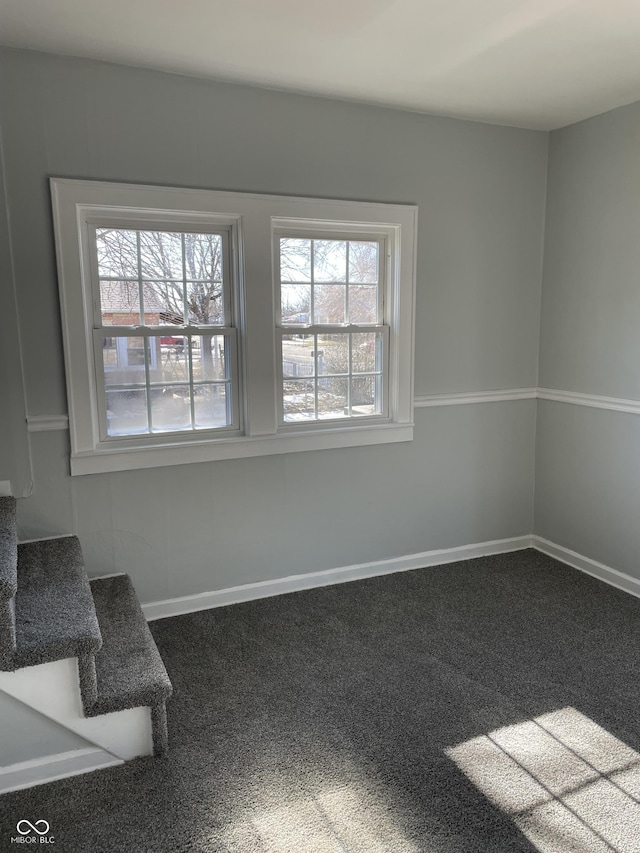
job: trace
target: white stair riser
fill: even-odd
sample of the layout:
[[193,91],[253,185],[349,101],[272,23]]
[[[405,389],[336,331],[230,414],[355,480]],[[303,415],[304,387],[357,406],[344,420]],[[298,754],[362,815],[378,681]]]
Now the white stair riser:
[[63,660],[20,669],[15,672],[0,672],[0,689],[13,697],[120,759],[127,760],[140,756],[153,754],[150,708],[135,708],[88,718],[84,717],[79,687],[77,658],[69,658]]

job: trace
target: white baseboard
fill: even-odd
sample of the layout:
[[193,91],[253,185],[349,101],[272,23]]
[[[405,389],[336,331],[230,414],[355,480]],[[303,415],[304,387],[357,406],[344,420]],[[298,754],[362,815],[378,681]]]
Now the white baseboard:
[[22,762],[0,768],[0,794],[31,787],[61,779],[124,763],[123,761],[103,750],[95,748],[85,748]]
[[65,538],[69,538],[76,535],[71,533],[67,533],[63,534],[55,534],[48,536],[44,536],[25,539],[19,539],[17,543],[21,545],[26,544],[32,544],[38,542],[46,542],[52,540],[56,540]]
[[533,548],[634,596],[640,597],[640,580],[538,536],[532,534],[522,536],[418,553],[389,559],[248,584],[143,604],[142,609],[148,621],[314,588],[373,577],[391,573],[435,566],[485,556]]
[[272,580],[246,584],[239,586],[143,604],[142,608],[147,620],[153,620],[313,588],[363,579],[385,574],[445,564],[474,558],[526,549],[532,546],[531,535],[523,536],[424,552],[378,561],[297,575]]
[[608,584],[640,598],[640,580],[562,546],[556,544],[536,535],[532,535],[532,547],[572,567],[590,575]]

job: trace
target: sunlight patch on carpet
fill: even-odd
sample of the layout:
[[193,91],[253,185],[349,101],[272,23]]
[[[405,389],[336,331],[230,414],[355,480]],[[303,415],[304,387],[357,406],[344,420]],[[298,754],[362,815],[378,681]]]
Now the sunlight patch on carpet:
[[390,812],[384,803],[374,800],[369,792],[355,790],[353,785],[327,787],[293,801],[247,813],[229,832],[225,840],[227,849],[231,851],[251,849],[263,853],[300,853],[305,850],[319,853],[419,853],[418,848],[410,842],[396,825]]
[[447,749],[446,753],[469,779],[494,805],[507,814],[541,853],[637,853],[640,848],[640,755],[586,716],[572,707],[566,707],[525,722],[504,727]]

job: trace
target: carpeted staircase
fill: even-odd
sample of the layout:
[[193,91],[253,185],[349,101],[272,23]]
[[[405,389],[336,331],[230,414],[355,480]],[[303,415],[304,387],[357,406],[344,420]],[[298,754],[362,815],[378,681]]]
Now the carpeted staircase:
[[16,526],[16,499],[11,497],[0,497],[0,672],[13,673],[21,669],[76,658],[82,710],[87,718],[113,714],[130,709],[149,709],[154,755],[165,755],[168,747],[166,703],[172,692],[172,686],[128,575],[120,575],[88,581],[80,545],[75,535],[18,544]]

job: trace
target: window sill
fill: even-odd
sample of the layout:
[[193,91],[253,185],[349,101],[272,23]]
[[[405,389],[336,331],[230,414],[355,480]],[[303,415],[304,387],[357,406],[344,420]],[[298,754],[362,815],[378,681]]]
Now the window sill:
[[413,437],[413,423],[396,423],[320,430],[312,432],[249,437],[245,436],[204,441],[193,441],[180,444],[127,448],[110,446],[98,448],[94,451],[71,454],[71,472],[73,476],[215,461],[240,458],[346,447],[350,447],[411,441]]

